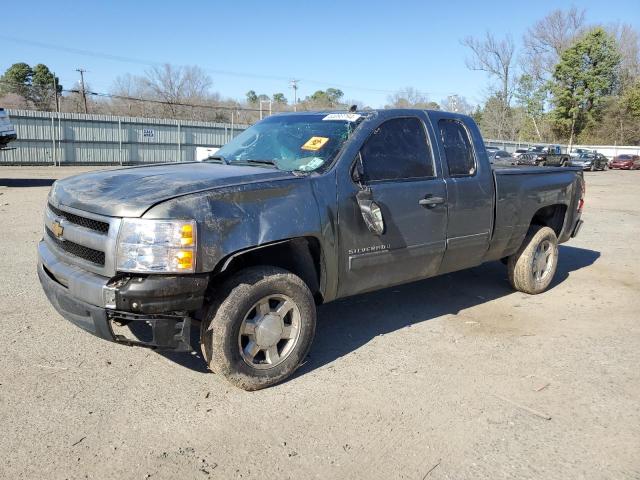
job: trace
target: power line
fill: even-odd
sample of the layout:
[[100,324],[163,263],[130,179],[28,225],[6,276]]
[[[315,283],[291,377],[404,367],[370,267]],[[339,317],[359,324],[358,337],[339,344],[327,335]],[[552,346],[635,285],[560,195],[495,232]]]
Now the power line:
[[[102,58],[115,61],[152,66],[160,66],[166,63],[152,60],[104,53],[83,49],[68,47],[8,36],[0,35],[0,39],[2,39],[16,43],[20,43],[46,49],[62,51],[79,55]],[[298,80],[308,84],[319,85],[329,85],[340,88],[373,93],[394,94],[403,89],[392,90],[338,83],[315,79],[302,78]],[[207,68],[202,68],[207,72],[218,75],[234,76],[236,77],[275,80],[286,82],[290,82],[290,77],[249,73]],[[418,91],[416,92],[426,96],[433,95],[448,95],[456,93],[454,92],[434,92]]]

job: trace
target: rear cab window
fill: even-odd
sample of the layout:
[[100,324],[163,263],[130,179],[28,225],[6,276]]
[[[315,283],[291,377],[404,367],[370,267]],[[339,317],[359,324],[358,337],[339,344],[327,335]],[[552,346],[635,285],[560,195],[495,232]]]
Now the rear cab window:
[[374,130],[363,146],[360,151],[362,159],[365,181],[372,182],[435,177],[435,171],[432,151],[425,128],[421,120],[415,117],[406,117],[387,120]]
[[476,160],[473,148],[469,134],[465,126],[460,121],[453,119],[441,119],[438,123],[438,128],[441,141],[444,149],[445,157],[450,177],[459,177],[472,176],[476,174],[477,168]]

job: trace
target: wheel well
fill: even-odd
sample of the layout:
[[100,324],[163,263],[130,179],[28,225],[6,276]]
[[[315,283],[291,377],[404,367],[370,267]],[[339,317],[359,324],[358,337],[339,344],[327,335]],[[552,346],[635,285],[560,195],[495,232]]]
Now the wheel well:
[[554,204],[542,208],[537,211],[532,218],[531,225],[536,225],[551,227],[559,238],[564,225],[566,210],[567,212],[567,206],[562,204]]
[[283,268],[300,277],[307,285],[311,291],[317,303],[322,303],[321,287],[323,278],[323,271],[321,247],[317,239],[312,237],[300,237],[245,250],[233,254],[221,261],[214,274],[224,278],[244,268],[259,265],[268,265]]

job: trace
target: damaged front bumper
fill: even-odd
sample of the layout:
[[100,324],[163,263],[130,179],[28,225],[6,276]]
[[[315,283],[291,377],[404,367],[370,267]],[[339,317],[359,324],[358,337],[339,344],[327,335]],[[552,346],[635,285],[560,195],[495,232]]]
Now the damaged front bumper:
[[86,271],[58,259],[50,250],[45,242],[40,242],[38,249],[38,274],[43,290],[54,307],[64,318],[83,329],[103,339],[120,343],[165,350],[188,351],[192,349],[190,342],[191,313],[202,307],[208,282],[208,275],[152,275],[144,277],[122,277],[111,279]]

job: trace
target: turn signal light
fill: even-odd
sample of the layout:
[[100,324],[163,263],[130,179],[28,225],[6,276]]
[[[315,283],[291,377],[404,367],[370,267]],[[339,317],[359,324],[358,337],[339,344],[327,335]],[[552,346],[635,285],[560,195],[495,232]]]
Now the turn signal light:
[[192,246],[194,242],[193,229],[193,225],[189,224],[185,224],[181,226],[180,233],[180,244],[183,246]]
[[189,250],[181,250],[176,253],[177,264],[177,268],[181,270],[193,270],[193,251]]

